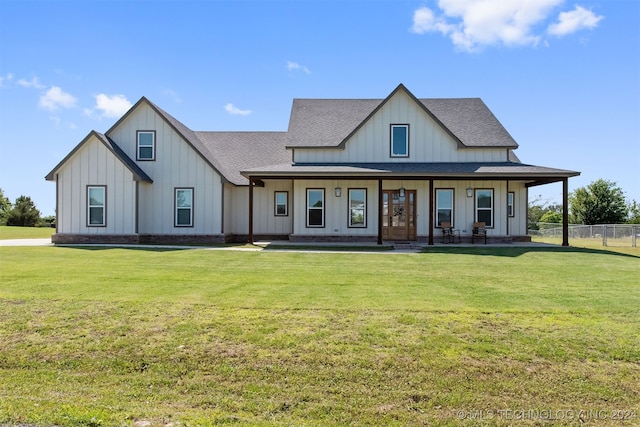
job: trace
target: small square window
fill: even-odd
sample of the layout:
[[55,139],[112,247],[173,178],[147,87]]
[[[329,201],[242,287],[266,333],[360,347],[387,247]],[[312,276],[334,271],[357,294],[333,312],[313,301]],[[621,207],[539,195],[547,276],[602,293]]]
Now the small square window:
[[151,161],[155,160],[155,131],[137,131],[137,160],[147,161]]
[[409,125],[404,124],[402,125],[391,125],[390,140],[390,145],[391,157],[409,157]]

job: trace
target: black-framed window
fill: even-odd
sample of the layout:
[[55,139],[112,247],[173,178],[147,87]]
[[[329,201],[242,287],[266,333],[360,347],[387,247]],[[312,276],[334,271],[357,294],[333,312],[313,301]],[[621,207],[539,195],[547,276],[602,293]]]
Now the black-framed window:
[[177,227],[193,227],[193,188],[175,188],[175,203],[174,226]]
[[306,224],[307,227],[325,227],[325,189],[320,189],[310,188],[306,190],[307,201]]
[[367,224],[367,189],[354,189],[348,189],[349,197],[349,227],[366,228]]
[[494,189],[475,189],[475,222],[484,222],[487,228],[492,228],[494,223],[493,219],[494,217]]
[[441,227],[441,222],[449,222],[453,228],[454,226],[454,189],[436,189],[436,222],[435,226],[438,228]]
[[508,192],[507,195],[507,207],[508,217],[514,217],[515,215],[514,203],[515,199],[515,192]]
[[136,132],[137,144],[137,160],[144,161],[151,161],[155,160],[155,145],[156,135],[155,131],[140,130]]
[[390,127],[390,153],[391,157],[409,157],[409,124],[392,124]]
[[87,186],[87,227],[102,227],[106,226],[106,186]]
[[288,216],[288,191],[274,191],[274,216]]

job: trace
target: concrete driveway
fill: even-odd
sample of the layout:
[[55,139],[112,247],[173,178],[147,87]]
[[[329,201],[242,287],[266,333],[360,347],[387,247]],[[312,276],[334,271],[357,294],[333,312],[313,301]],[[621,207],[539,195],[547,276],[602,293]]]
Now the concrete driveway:
[[18,239],[0,240],[0,246],[52,246],[51,238],[40,238],[36,239]]

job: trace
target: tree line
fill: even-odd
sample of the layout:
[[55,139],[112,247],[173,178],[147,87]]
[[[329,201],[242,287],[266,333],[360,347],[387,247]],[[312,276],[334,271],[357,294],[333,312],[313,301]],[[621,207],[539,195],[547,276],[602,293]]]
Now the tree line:
[[[573,224],[583,224],[587,225],[602,224],[640,224],[640,203],[634,200],[627,201],[621,188],[614,182],[602,179],[598,179],[587,186],[579,188],[569,194],[569,222]],[[41,214],[29,196],[20,195],[12,205],[0,187],[0,225],[35,227],[36,226],[55,226],[55,216],[41,217]],[[529,203],[528,216],[529,228],[537,229],[537,223],[562,223],[562,206],[558,204],[546,204],[535,200]]]
[[[581,187],[570,193],[568,197],[569,207],[569,223],[576,224],[592,225],[599,224],[640,224],[640,203],[634,200],[627,200],[621,188],[614,182],[603,179],[598,179],[585,187]],[[542,204],[539,199],[529,203],[528,220],[530,229],[537,229],[537,223],[562,223],[562,204]]]
[[0,187],[0,226],[6,225],[11,226],[38,227],[51,227],[55,226],[55,216],[48,216],[42,217],[40,212],[30,197],[22,195],[17,198],[13,204],[10,201],[4,194],[4,192]]

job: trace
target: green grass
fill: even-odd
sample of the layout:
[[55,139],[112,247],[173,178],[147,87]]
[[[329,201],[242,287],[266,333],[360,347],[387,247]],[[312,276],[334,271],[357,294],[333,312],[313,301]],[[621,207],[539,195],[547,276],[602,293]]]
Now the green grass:
[[55,233],[55,228],[45,227],[27,227],[5,226],[0,226],[0,240],[15,239],[45,238],[51,237],[51,235]]
[[[311,253],[79,248],[0,248],[0,423],[91,426],[131,425],[139,420],[157,425],[449,425],[553,425],[548,419],[509,420],[506,410],[577,412],[602,415],[599,419],[588,418],[588,425],[635,425],[639,423],[640,381],[640,257],[629,254],[578,248],[431,248],[420,254]],[[483,420],[469,419],[469,413],[485,415]]]
[[[623,239],[607,239],[608,246],[603,246],[601,238],[570,238],[569,243],[571,247],[601,250],[629,254],[637,256],[640,256],[640,237],[637,241],[637,247],[632,247],[631,236]],[[549,237],[533,236],[532,239],[533,242],[545,243],[557,245],[562,245],[562,237]]]

